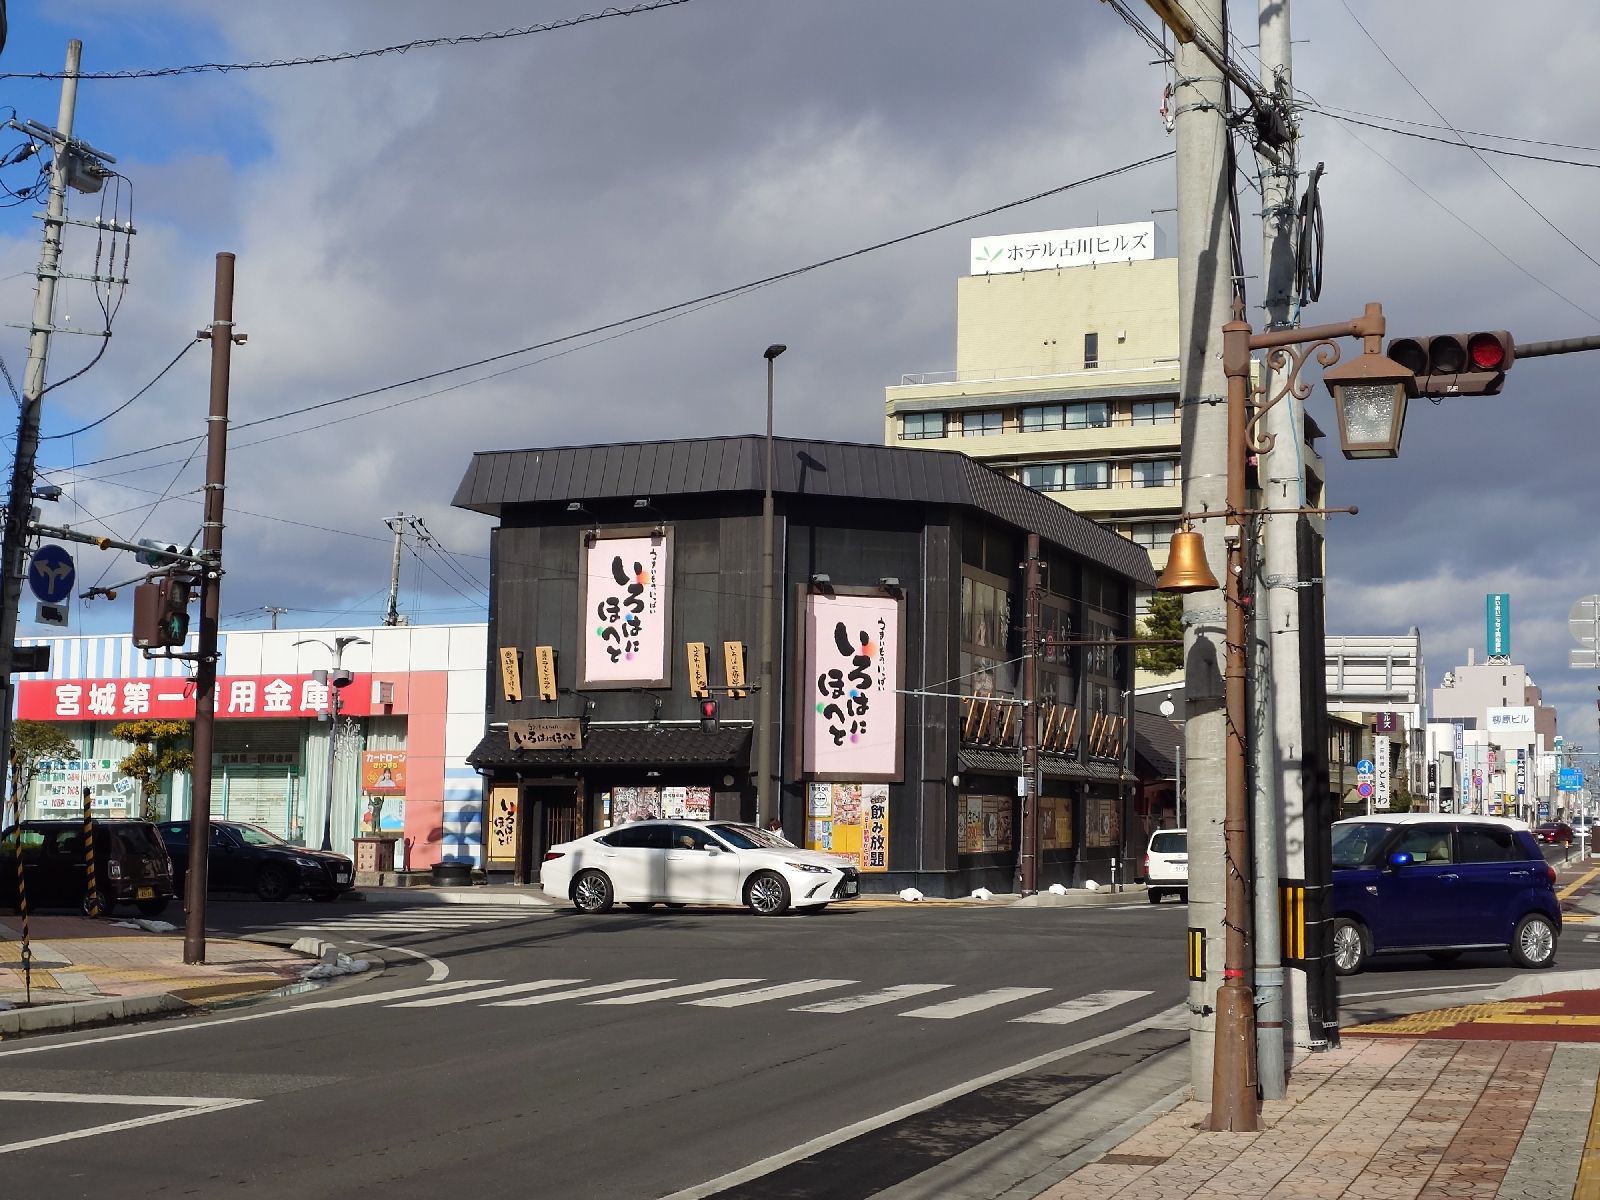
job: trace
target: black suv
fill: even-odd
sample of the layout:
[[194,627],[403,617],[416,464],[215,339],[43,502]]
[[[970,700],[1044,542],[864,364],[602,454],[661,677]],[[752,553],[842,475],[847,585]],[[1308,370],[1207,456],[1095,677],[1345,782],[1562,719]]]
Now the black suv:
[[[83,824],[81,820],[27,820],[0,833],[0,902],[18,905],[16,856],[20,848],[29,907],[82,906],[89,911]],[[132,903],[146,918],[162,915],[175,895],[170,859],[154,824],[145,820],[106,818],[93,821],[96,887],[101,915],[109,914],[118,903]]]
[[[262,901],[278,901],[297,893],[309,894],[314,900],[331,901],[354,886],[353,864],[349,858],[335,853],[296,846],[258,826],[240,822],[212,820],[208,864],[208,891],[254,892]],[[181,888],[189,857],[190,825],[188,821],[161,823],[158,832],[172,858]]]

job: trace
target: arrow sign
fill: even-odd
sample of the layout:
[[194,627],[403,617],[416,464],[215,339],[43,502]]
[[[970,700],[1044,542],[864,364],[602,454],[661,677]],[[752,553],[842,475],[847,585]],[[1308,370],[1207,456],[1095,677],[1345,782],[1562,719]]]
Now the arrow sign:
[[59,604],[67,600],[71,593],[75,579],[75,569],[71,556],[63,547],[51,543],[40,547],[31,558],[27,573],[30,588],[39,601],[45,604]]
[[1374,767],[1372,760],[1368,759],[1360,759],[1356,765],[1357,771],[1362,774],[1369,774],[1373,773]]

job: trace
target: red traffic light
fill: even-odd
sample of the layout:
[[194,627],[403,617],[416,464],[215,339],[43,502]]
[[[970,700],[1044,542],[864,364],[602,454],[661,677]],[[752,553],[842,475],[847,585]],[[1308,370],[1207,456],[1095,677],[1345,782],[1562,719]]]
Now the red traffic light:
[[718,701],[714,699],[703,699],[699,701],[700,720],[702,731],[707,732],[712,732],[718,729]]
[[1387,356],[1416,376],[1418,395],[1430,396],[1499,394],[1504,380],[1504,372],[1513,366],[1515,345],[1512,335],[1505,331],[1480,331],[1467,333],[1395,338],[1388,344]]
[[1480,371],[1498,371],[1510,366],[1514,349],[1509,334],[1480,332],[1472,335],[1468,341],[1468,353],[1473,369]]

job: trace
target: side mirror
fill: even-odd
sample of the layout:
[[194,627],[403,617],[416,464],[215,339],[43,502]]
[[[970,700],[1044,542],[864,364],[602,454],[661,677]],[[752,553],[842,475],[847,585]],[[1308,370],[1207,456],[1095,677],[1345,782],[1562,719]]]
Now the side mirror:
[[707,853],[715,855],[721,853],[721,847],[713,843],[711,844],[707,844],[704,848]]
[[1392,869],[1396,869],[1406,866],[1411,865],[1413,861],[1413,857],[1410,853],[1402,851],[1393,852],[1389,857],[1388,864]]

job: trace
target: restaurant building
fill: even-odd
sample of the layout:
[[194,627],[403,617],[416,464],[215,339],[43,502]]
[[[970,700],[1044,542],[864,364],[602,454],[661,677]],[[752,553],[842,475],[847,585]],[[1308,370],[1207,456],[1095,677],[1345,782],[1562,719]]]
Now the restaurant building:
[[[856,858],[869,892],[914,886],[935,897],[1015,888],[1023,774],[1023,641],[1030,534],[1038,537],[1040,885],[1110,879],[1110,859],[1127,860],[1132,834],[1131,647],[1135,590],[1155,582],[1146,550],[961,453],[782,438],[775,440],[773,782],[784,833],[793,842]],[[756,683],[760,680],[765,440],[754,436],[476,453],[453,503],[494,518],[488,646],[490,691],[484,737],[468,759],[487,779],[485,852],[489,868],[532,879],[548,845],[639,816],[757,820]]]

